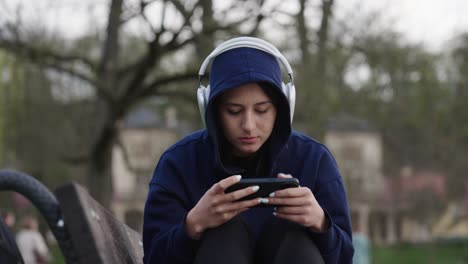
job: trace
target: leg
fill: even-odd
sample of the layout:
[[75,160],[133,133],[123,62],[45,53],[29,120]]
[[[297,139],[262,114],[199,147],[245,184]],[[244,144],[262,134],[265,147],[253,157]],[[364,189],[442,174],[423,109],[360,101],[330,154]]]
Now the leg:
[[304,227],[292,222],[273,217],[265,223],[259,238],[258,248],[257,263],[270,263],[277,264],[281,263],[296,264],[301,264],[305,263],[310,264],[323,264],[324,260],[314,242],[307,234]]
[[235,217],[226,223],[216,228],[212,229],[206,231],[202,238],[201,244],[194,261],[195,264],[228,264],[233,263],[246,264],[252,262],[255,239],[249,231],[247,227],[240,217]]

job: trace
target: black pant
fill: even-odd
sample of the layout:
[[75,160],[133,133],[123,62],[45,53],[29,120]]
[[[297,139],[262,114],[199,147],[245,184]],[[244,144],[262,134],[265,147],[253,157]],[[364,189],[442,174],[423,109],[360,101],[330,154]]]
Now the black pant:
[[265,224],[257,240],[239,216],[220,226],[206,231],[202,238],[201,244],[195,259],[195,264],[228,264],[232,263],[239,264],[257,263],[280,264],[315,264],[324,263],[323,259],[315,244],[307,234],[303,227],[291,222],[273,217]]

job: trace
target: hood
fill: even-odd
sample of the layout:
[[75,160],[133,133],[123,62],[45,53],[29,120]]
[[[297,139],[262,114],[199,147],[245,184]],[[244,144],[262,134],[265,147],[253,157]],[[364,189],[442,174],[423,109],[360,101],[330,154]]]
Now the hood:
[[228,90],[249,83],[259,83],[270,97],[274,97],[277,110],[277,115],[273,131],[270,137],[261,149],[266,170],[262,170],[267,174],[261,177],[271,177],[274,170],[274,164],[277,157],[286,144],[291,133],[290,109],[289,103],[281,88],[282,82],[280,65],[274,56],[258,49],[243,47],[226,51],[215,57],[211,65],[209,82],[210,86],[210,93],[205,115],[206,124],[209,138],[212,142],[214,149],[215,167],[221,171],[224,176],[236,174],[243,174],[242,169],[230,166],[222,156],[223,150],[226,146],[223,142],[224,138],[218,120],[214,102],[219,95]]

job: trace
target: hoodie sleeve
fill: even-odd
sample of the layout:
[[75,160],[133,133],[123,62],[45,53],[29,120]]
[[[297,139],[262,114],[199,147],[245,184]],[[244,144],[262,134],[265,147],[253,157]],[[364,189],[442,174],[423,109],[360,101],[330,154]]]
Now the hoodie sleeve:
[[329,222],[329,229],[322,233],[310,231],[312,237],[323,256],[325,263],[330,264],[351,264],[354,251],[352,243],[352,236],[348,204],[345,191],[337,165],[334,159],[327,150],[320,160],[318,172],[318,179],[313,192],[318,202],[324,210]]
[[[182,184],[176,180],[180,179],[177,170],[170,162],[162,158],[157,167],[149,188],[148,196],[145,207],[143,233],[144,255],[144,263],[152,263],[165,264],[169,263],[180,264],[192,262],[198,247],[199,241],[188,237],[185,230],[185,217],[190,209],[187,205],[182,193]],[[163,186],[171,186],[171,190]]]

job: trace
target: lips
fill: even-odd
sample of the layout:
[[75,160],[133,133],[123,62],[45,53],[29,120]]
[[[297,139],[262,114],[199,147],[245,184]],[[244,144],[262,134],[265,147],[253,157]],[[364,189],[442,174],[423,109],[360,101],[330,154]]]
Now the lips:
[[243,137],[239,138],[240,142],[246,144],[251,144],[256,142],[257,138],[258,137]]

